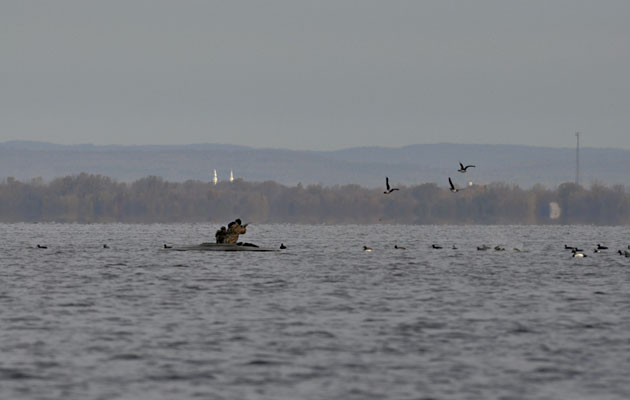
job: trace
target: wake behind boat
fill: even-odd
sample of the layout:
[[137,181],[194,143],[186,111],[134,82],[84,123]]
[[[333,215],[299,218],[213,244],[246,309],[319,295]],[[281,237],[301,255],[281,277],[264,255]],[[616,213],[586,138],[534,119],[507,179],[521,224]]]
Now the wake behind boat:
[[167,248],[167,250],[178,251],[248,251],[269,252],[280,251],[277,249],[269,248],[265,247],[261,247],[248,243],[234,244],[205,242],[197,245],[183,246],[175,246]]

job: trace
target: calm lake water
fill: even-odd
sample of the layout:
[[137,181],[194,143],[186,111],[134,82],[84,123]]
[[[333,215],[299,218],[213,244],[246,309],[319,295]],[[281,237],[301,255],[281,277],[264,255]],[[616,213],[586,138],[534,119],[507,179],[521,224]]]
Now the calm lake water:
[[[174,252],[163,249],[163,244],[189,245],[213,239],[216,224],[140,225],[3,224],[0,231],[0,399],[600,399],[629,399],[630,391],[630,260],[615,252],[630,245],[629,228],[578,226],[551,227],[529,226],[350,226],[252,225],[241,239],[277,249],[282,241],[288,249],[275,253]],[[564,244],[581,246],[589,257],[573,259]],[[481,244],[505,246],[506,251],[476,251]],[[592,250],[598,242],[611,248],[595,255]],[[440,250],[430,249],[433,242],[445,246]],[[375,249],[364,253],[362,245]]]

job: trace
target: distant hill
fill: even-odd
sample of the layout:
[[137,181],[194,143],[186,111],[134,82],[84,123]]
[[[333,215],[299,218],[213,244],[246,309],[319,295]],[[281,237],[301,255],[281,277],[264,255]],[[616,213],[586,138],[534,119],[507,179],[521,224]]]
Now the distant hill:
[[[449,175],[461,186],[470,181],[479,184],[502,182],[527,188],[538,183],[551,187],[575,179],[575,148],[551,148],[509,145],[439,144],[421,144],[397,148],[369,147],[352,148],[335,151],[299,151],[280,149],[258,149],[242,146],[214,144],[197,144],[173,146],[126,146],[62,145],[40,142],[11,141],[0,144],[0,178],[13,177],[22,181],[42,176],[46,180],[82,172],[105,175],[121,181],[129,181],[152,175],[172,181],[196,180],[209,181],[216,167],[220,180],[226,180],[231,169],[236,177],[248,181],[275,181],[284,185],[307,184],[321,184],[326,186],[350,184],[372,187],[384,186],[384,177],[389,176],[394,185],[414,185],[431,181],[445,187]],[[596,181],[609,185],[630,183],[630,150],[594,148],[583,148],[580,152],[581,183],[588,185]],[[477,165],[464,175],[457,172],[459,162]]]

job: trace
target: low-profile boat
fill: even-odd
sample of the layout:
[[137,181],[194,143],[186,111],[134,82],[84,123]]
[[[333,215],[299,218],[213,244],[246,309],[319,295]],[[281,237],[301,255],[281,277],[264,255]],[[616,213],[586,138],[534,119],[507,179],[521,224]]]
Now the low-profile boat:
[[183,246],[176,246],[168,247],[167,250],[178,251],[257,251],[268,252],[279,251],[278,249],[262,247],[249,243],[234,244],[218,243],[205,242],[197,245]]

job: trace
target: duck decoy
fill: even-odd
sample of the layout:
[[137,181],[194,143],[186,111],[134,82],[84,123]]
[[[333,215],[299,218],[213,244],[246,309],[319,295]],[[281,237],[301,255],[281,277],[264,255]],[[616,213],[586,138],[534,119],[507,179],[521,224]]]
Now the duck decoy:
[[572,257],[583,258],[588,256],[580,251],[582,250],[577,250],[577,249],[572,251]]

